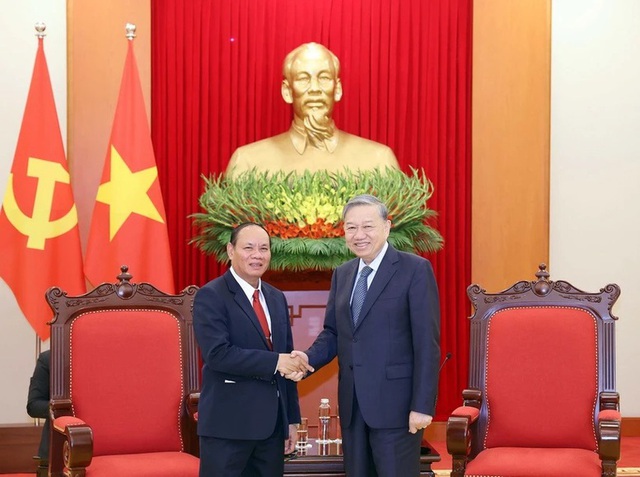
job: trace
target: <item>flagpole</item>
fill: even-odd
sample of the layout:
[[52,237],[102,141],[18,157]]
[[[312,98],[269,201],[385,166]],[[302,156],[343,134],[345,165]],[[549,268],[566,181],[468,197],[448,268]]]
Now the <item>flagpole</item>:
[[[36,22],[34,27],[36,31],[35,36],[39,39],[43,39],[46,35],[46,24],[40,21]],[[35,337],[36,337],[35,350],[35,361],[36,363],[39,356],[42,351],[42,341],[39,335],[36,332]],[[40,420],[36,418],[35,420],[37,424]]]
[[[34,27],[36,31],[35,36],[41,41],[46,35],[46,24],[40,21],[36,22]],[[36,363],[42,351],[42,341],[39,335],[35,333],[36,342],[35,345],[35,358],[34,362]],[[41,423],[41,418],[34,418],[34,424],[38,427]]]
[[[39,40],[44,38],[46,35],[46,23],[39,21],[35,23],[34,27],[36,31],[35,35]],[[35,361],[36,363],[42,350],[42,341],[39,335],[36,332],[35,336],[36,340],[35,347]],[[36,424],[39,424],[39,418],[35,418]]]

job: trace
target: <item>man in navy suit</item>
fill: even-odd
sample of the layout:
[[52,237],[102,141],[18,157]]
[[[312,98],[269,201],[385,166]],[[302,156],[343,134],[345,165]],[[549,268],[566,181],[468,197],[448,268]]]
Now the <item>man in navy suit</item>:
[[282,477],[284,469],[284,454],[292,452],[295,448],[296,424],[301,421],[296,384],[282,376],[308,369],[300,358],[294,358],[290,355],[293,345],[287,302],[282,292],[262,281],[261,277],[268,268],[270,260],[270,237],[262,226],[248,222],[235,228],[226,249],[232,265],[224,275],[209,282],[197,292],[194,304],[194,330],[204,360],[203,385],[198,408],[198,433],[200,437],[200,477]]
[[45,419],[42,431],[40,443],[38,451],[38,457],[43,461],[48,462],[49,456],[49,437],[50,427],[49,412],[50,390],[50,350],[44,350],[38,357],[34,371],[30,381],[27,404],[27,411],[28,415],[34,418],[41,418]]
[[[334,270],[325,318],[324,328],[306,354],[295,351],[294,355],[308,358],[308,362],[315,370],[328,363],[337,355],[339,366],[338,398],[346,474],[352,477],[418,477],[422,430],[430,424],[435,410],[440,355],[439,344],[439,302],[437,286],[430,262],[416,255],[395,250],[387,241],[391,226],[386,205],[370,194],[353,197],[344,207],[343,216],[346,244],[357,257]],[[358,291],[358,283],[362,275],[362,290]]]

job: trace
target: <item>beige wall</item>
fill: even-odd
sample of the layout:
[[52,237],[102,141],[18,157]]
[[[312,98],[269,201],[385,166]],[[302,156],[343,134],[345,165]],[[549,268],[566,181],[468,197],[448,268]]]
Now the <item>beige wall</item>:
[[620,319],[616,326],[617,388],[621,396],[623,416],[640,416],[640,389],[637,366],[640,360],[638,311],[640,307],[640,253],[639,249],[640,223],[640,66],[640,2],[636,0],[564,0],[554,2],[553,19],[552,110],[550,248],[551,261],[556,274],[570,280],[578,287],[587,290],[597,290],[611,282],[621,286],[621,295],[613,311]]
[[473,169],[472,188],[472,281],[489,291],[499,291],[519,280],[533,279],[539,263],[548,262],[549,196],[549,133],[551,0],[475,0],[473,29],[472,144]]
[[[66,25],[64,0],[22,0],[15,2],[0,0],[0,4],[3,8],[0,18],[0,92],[2,98],[2,113],[0,117],[0,202],[3,198],[9,173],[13,160],[33,70],[38,43],[35,34],[34,24],[40,20],[46,24],[46,36],[43,43],[59,118],[63,143],[66,136]],[[36,354],[36,336],[21,312],[9,287],[0,279],[0,381],[2,389],[0,393],[0,423],[25,422],[29,420],[25,408],[30,375],[34,369]]]

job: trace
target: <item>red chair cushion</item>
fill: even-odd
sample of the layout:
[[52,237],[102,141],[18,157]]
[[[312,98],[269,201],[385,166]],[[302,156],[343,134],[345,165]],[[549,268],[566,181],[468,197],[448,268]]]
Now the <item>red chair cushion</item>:
[[484,447],[569,447],[596,450],[594,415],[598,395],[597,380],[597,333],[595,317],[586,311],[568,307],[532,307],[506,309],[490,317],[487,341],[486,395],[488,408],[488,424]]
[[82,425],[87,425],[84,421],[73,416],[62,416],[53,420],[53,427],[60,432],[64,433],[67,426]]
[[603,410],[599,412],[598,417],[599,420],[604,420],[621,421],[621,414],[619,411],[615,410]]
[[184,392],[181,371],[182,362],[178,320],[170,313],[154,310],[107,310],[80,315],[74,321],[71,332],[71,395],[74,413],[91,427],[94,438],[94,456],[182,450],[179,421]]
[[500,476],[519,477],[566,477],[570,476],[589,477],[600,477],[602,470],[598,454],[585,449],[565,448],[524,448],[498,447],[485,450],[479,453],[475,459],[468,463],[465,473],[465,477],[496,477]]
[[189,454],[178,452],[165,452],[163,453],[139,454],[129,454],[94,457],[89,467],[87,467],[86,477],[113,477],[117,476],[128,477],[197,477],[199,472],[199,459]]
[[470,422],[475,422],[479,416],[480,410],[474,407],[470,406],[460,406],[453,411],[451,415],[454,416],[464,417],[468,417]]

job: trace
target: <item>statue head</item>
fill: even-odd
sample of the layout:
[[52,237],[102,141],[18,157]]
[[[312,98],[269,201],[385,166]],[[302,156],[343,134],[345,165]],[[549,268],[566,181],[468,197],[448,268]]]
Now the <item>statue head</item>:
[[281,90],[284,101],[293,105],[294,119],[295,124],[306,129],[314,135],[329,136],[333,133],[332,111],[335,103],[342,98],[342,86],[339,78],[340,64],[338,59],[332,52],[322,45],[317,43],[306,43],[296,48],[287,55],[283,64],[283,79]]

